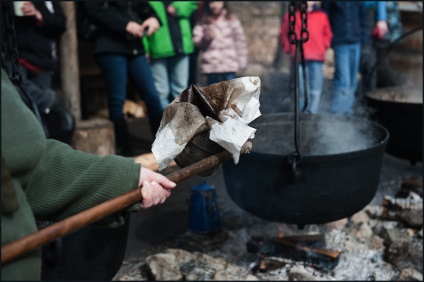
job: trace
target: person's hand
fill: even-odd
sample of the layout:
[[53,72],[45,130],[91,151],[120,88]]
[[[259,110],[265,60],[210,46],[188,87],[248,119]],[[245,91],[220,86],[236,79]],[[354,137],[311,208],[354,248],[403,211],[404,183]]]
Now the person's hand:
[[34,4],[31,2],[26,2],[22,5],[21,9],[24,16],[31,16],[35,17],[38,21],[42,21],[43,19],[42,15],[39,10],[35,8]]
[[376,23],[377,30],[378,28],[379,35],[380,37],[384,36],[384,35],[388,30],[388,26],[386,21],[382,20],[381,20]]
[[139,183],[139,187],[142,186],[140,192],[142,197],[142,201],[139,205],[143,208],[148,208],[154,205],[156,205],[165,201],[167,197],[169,197],[171,193],[169,189],[173,188],[177,185],[161,174],[144,167],[142,167],[140,173]]
[[168,13],[173,16],[176,17],[177,15],[175,7],[171,5],[170,4],[167,8],[167,13]]
[[126,27],[126,30],[127,32],[135,37],[141,38],[143,35],[143,28],[142,30],[141,25],[134,21],[129,21]]
[[159,30],[160,25],[158,19],[154,17],[151,17],[147,19],[141,24],[141,28],[143,32],[147,27],[147,35],[149,36],[154,33],[158,28]]

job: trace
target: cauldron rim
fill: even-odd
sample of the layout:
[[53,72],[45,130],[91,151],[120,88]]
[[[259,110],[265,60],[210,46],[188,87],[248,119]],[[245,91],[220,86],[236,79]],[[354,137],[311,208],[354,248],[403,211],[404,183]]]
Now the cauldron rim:
[[[382,137],[384,134],[384,138],[380,139],[379,142],[375,142],[373,145],[360,150],[342,152],[338,153],[330,154],[316,154],[312,155],[308,154],[302,156],[313,162],[318,160],[319,162],[326,161],[345,160],[360,157],[365,154],[367,154],[371,151],[375,150],[380,147],[384,144],[388,142],[390,134],[388,130],[382,125],[372,121],[368,119],[364,119],[350,116],[345,118],[360,121],[361,120],[365,121],[382,132]],[[287,156],[287,154],[273,154],[260,152],[256,152],[254,145],[250,153],[260,158],[262,157],[266,159],[279,159],[283,157]],[[289,112],[284,112],[282,113],[277,113],[267,114],[260,116],[265,118],[269,117],[271,118],[280,116],[284,117],[289,116],[294,116],[294,114]],[[313,114],[313,115],[326,118],[335,116],[331,114]],[[256,119],[255,123],[259,125],[261,120]],[[337,116],[336,117],[343,119],[343,117]],[[303,115],[312,115],[310,114],[300,114]]]

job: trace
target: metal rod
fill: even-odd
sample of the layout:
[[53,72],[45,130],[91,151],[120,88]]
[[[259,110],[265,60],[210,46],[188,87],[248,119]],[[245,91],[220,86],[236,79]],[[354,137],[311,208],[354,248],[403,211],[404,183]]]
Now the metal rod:
[[[26,236],[18,240],[5,245],[1,250],[1,263],[5,264],[28,252],[36,249],[59,238],[69,234],[125,208],[140,202],[142,198],[139,187],[131,191],[65,219],[42,229],[32,234]],[[224,151],[208,157],[179,170],[167,175],[168,179],[177,183],[200,173],[218,166],[222,162],[231,159],[232,155],[227,151]],[[244,146],[241,153],[247,152],[251,149],[251,144],[248,140]]]

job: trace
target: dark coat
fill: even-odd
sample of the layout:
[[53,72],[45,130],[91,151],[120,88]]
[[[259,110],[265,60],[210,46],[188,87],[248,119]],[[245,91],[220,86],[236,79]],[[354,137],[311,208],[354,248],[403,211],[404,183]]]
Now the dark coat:
[[322,7],[328,15],[333,35],[331,46],[342,44],[349,44],[358,43],[365,44],[369,43],[368,32],[367,12],[364,3],[360,1],[322,1]]
[[146,54],[141,39],[133,36],[126,32],[126,27],[129,21],[135,21],[140,23],[150,17],[156,17],[160,23],[159,19],[154,11],[147,2],[135,1],[87,1],[85,4],[86,12],[89,17],[99,28],[98,34],[95,39],[94,44],[94,53],[110,53],[131,54],[135,55],[140,54]]
[[57,51],[56,44],[62,34],[66,29],[66,18],[64,14],[59,1],[51,1],[53,7],[54,13],[51,13],[45,5],[44,1],[38,0],[31,1],[38,10],[39,10],[43,17],[43,25],[37,25],[37,20],[33,17],[26,16],[20,17],[15,16],[17,46],[19,51],[19,56],[25,59],[29,62],[45,70],[57,70]]

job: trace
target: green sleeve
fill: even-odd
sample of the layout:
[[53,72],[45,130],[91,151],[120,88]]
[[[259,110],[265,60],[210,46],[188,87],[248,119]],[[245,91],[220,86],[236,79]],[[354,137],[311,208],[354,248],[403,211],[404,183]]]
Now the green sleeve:
[[[68,145],[49,138],[46,142],[45,151],[26,190],[26,195],[36,218],[43,220],[57,221],[68,217],[123,194],[136,188],[138,184],[141,164],[135,164],[133,159],[114,155],[104,156],[99,156],[75,150]],[[116,217],[118,226],[124,222],[117,212]]]
[[197,10],[199,1],[173,1],[172,4],[176,10],[178,17],[182,17],[189,18],[193,12]]

